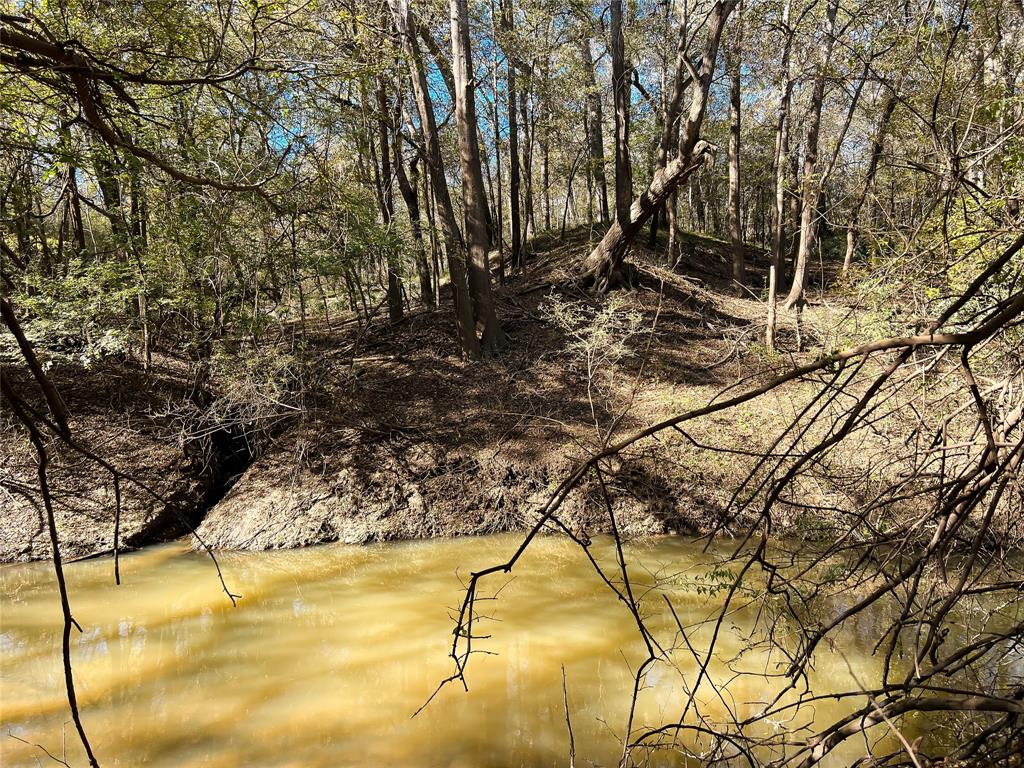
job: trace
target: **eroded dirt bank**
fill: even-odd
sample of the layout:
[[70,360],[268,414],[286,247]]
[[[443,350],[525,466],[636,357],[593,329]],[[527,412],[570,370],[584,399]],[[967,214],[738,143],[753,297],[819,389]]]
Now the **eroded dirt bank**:
[[[189,396],[181,379],[158,369],[146,374],[136,365],[110,360],[87,367],[65,357],[49,357],[50,376],[59,389],[71,415],[72,440],[128,475],[115,484],[113,473],[57,438],[49,443],[47,476],[62,553],[71,559],[112,551],[116,526],[119,546],[128,549],[173,538],[192,529],[200,521],[203,511],[218,499],[223,467],[175,438],[165,419],[158,415],[171,404]],[[0,453],[0,562],[49,558],[51,547],[43,501],[39,490],[38,455],[11,414],[5,412]],[[34,394],[34,382],[16,368],[5,364],[4,373],[21,392]]]
[[[395,329],[378,322],[350,344],[308,337],[306,341],[338,361],[321,363],[331,371],[310,417],[275,441],[273,448],[250,467],[198,528],[203,540],[215,547],[260,549],[297,546],[337,540],[353,542],[479,534],[522,529],[533,523],[542,505],[575,464],[592,453],[612,426],[618,435],[707,401],[742,372],[752,373],[765,362],[746,353],[741,340],[760,310],[757,301],[733,299],[713,289],[717,274],[698,280],[676,276],[649,262],[633,290],[613,297],[614,309],[574,289],[551,290],[551,284],[567,284],[579,243],[554,248],[534,260],[526,277],[515,279],[498,296],[509,345],[501,356],[476,364],[461,361],[452,342],[454,332],[446,311],[418,313]],[[739,470],[733,462],[693,451],[681,434],[669,434],[615,460],[606,484],[619,527],[628,537],[713,528],[729,500],[726,488]],[[590,476],[566,499],[558,518],[576,532],[594,533],[609,530],[607,506],[597,480]],[[747,423],[733,417],[705,422],[690,436],[710,441],[725,439],[749,445],[776,416],[754,417]]]
[[[756,352],[760,302],[726,295],[721,280],[728,264],[711,246],[697,260],[704,268],[685,277],[643,260],[635,287],[600,302],[565,285],[585,244],[576,241],[550,248],[532,260],[528,273],[499,290],[499,307],[510,343],[503,355],[477,364],[459,358],[448,310],[417,310],[396,328],[378,318],[363,328],[353,323],[311,324],[287,331],[293,370],[302,371],[302,397],[262,412],[274,426],[263,430],[259,455],[246,469],[242,447],[196,440],[174,420],[175,404],[190,399],[189,382],[170,366],[145,374],[133,364],[106,362],[87,370],[66,363],[51,370],[73,413],[76,439],[156,492],[122,481],[120,545],[130,548],[186,534],[195,526],[198,540],[218,548],[280,549],[339,540],[353,542],[489,533],[523,528],[574,464],[594,451],[610,428],[618,435],[704,403],[741,378],[767,374],[772,365]],[[742,468],[729,455],[699,449],[704,443],[754,449],[795,411],[789,395],[779,394],[769,403],[702,421],[684,434],[670,432],[620,456],[607,479],[610,500],[622,532],[629,536],[709,529],[719,522]],[[111,550],[116,506],[112,477],[94,463],[55,443],[51,474],[59,533],[66,556],[79,557]],[[35,481],[35,457],[23,435],[10,425],[0,450],[4,500],[0,514],[0,560],[46,558],[50,544]],[[608,505],[592,476],[568,497],[559,518],[573,530],[590,533],[608,530]]]

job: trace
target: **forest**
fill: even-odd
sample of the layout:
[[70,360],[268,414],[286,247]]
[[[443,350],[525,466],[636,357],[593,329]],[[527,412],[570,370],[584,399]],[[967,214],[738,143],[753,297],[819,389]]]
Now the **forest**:
[[0,756],[3,766],[673,766],[983,768],[1022,766],[1024,723],[1024,2],[1003,0],[8,0],[0,8]]

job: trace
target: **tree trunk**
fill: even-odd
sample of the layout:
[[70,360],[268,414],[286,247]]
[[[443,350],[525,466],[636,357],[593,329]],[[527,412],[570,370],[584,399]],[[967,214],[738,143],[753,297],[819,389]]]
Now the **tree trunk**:
[[666,264],[671,269],[675,268],[679,260],[678,223],[678,188],[672,192],[666,205],[666,223],[667,233]]
[[612,79],[614,103],[615,155],[615,192],[616,220],[623,225],[628,225],[631,205],[633,199],[631,163],[629,145],[630,122],[631,68],[626,65],[624,45],[622,10],[622,0],[611,0],[611,33]]
[[449,267],[450,283],[452,287],[457,331],[463,353],[472,358],[480,357],[480,344],[475,333],[473,310],[470,298],[462,236],[458,227],[447,186],[432,101],[416,38],[412,33],[415,26],[408,0],[390,0],[396,26],[403,41],[403,46],[413,63],[412,82],[418,110],[434,202],[445,236],[445,246]]
[[[499,281],[504,284],[506,272],[504,245],[504,202],[499,102],[498,98],[498,62],[499,58],[497,45],[492,47],[492,89],[493,93],[492,110],[492,119],[495,145],[494,152],[496,167],[496,194],[494,194],[496,246],[499,262]],[[492,26],[491,33],[493,39],[497,40],[497,23],[495,2],[491,0],[490,9]]]
[[[790,152],[787,160],[789,167],[787,196],[788,202],[787,210],[788,214],[788,239],[786,249],[786,258],[780,266],[780,282],[787,282],[792,279],[793,267],[799,245],[801,213],[802,208],[801,197],[799,192],[800,182],[798,157],[799,153],[799,142],[796,147],[790,144],[789,148]],[[791,141],[794,135],[791,131],[789,137]]]
[[870,158],[863,185],[851,211],[847,234],[847,243],[842,272],[845,276],[852,264],[858,234],[860,214],[864,203],[872,187],[884,146],[884,139],[888,124],[896,107],[896,96],[892,93],[885,102],[873,140]]
[[122,185],[115,162],[98,152],[95,156],[94,168],[106,211],[109,218],[116,259],[127,264],[129,257],[135,262],[135,268],[138,275],[138,286],[134,303],[139,321],[139,339],[142,363],[145,370],[151,368],[152,350],[148,317],[148,305],[146,289],[146,277],[142,249],[142,221],[140,207],[140,187],[136,170],[131,171],[129,186],[131,215],[126,214]]
[[[547,101],[549,101],[541,95],[539,111],[541,159],[542,166],[541,175],[543,212],[544,216],[544,231],[551,231],[550,166],[550,155],[549,151],[550,139],[550,112]],[[545,50],[541,76],[543,82],[547,82],[550,76],[550,55],[549,50]]]
[[614,222],[602,239],[582,264],[581,281],[599,292],[604,292],[622,280],[622,264],[626,250],[647,219],[667,200],[675,189],[696,171],[713,152],[715,147],[698,138],[703,122],[720,39],[727,19],[738,0],[718,0],[708,18],[708,31],[701,59],[698,87],[694,91],[687,120],[681,135],[678,156],[663,168],[656,171],[648,188],[632,205],[625,219]]
[[[684,15],[679,28],[673,90],[664,107],[662,131],[658,147],[656,164],[658,168],[664,167],[670,156],[679,145],[681,104],[686,87],[693,81],[687,69],[687,50],[688,16],[684,5]],[[666,263],[671,270],[676,267],[680,259],[678,211],[678,188],[671,193],[665,206],[666,224],[668,234],[666,252]],[[670,11],[666,7],[666,20]]]
[[739,297],[743,295],[746,276],[745,271],[741,209],[740,148],[741,134],[741,81],[742,14],[739,19],[730,64],[730,129],[729,152],[729,226],[732,257],[732,274],[735,294]]
[[584,35],[580,41],[581,57],[585,73],[588,80],[588,90],[586,102],[586,121],[588,130],[589,164],[590,177],[596,189],[601,221],[605,224],[609,223],[610,218],[607,183],[604,164],[603,115],[600,93],[597,86],[593,59],[591,52],[589,35]]
[[568,213],[570,206],[574,204],[573,186],[575,175],[583,156],[582,150],[578,154],[571,168],[566,185],[566,194],[561,222],[560,235],[560,239],[564,240],[566,231]]
[[423,198],[425,206],[426,219],[431,247],[431,259],[433,278],[434,308],[441,308],[441,283],[443,272],[441,255],[442,247],[437,236],[436,215],[435,217],[436,205],[434,201],[432,187],[430,179],[430,173],[422,174],[423,188]]
[[137,307],[140,326],[140,336],[143,368],[148,371],[152,365],[152,352],[153,342],[150,328],[148,310],[148,275],[143,257],[147,249],[148,211],[139,174],[139,168],[136,163],[132,168],[130,177],[131,210],[129,227],[131,251],[135,259],[139,282],[137,293]]
[[505,338],[497,318],[492,294],[489,262],[490,236],[487,218],[487,205],[482,173],[474,95],[473,74],[468,16],[468,0],[450,0],[453,70],[456,89],[456,118],[459,140],[459,154],[462,171],[463,202],[469,274],[469,290],[477,329],[480,333],[482,354],[495,353],[504,344]]
[[81,199],[78,187],[77,174],[77,168],[69,164],[68,171],[68,188],[72,225],[76,246],[76,255],[84,261],[87,250],[85,235],[85,230],[81,207]]
[[650,226],[647,244],[648,248],[653,250],[655,248],[657,240],[657,236],[660,226],[660,221],[663,209],[664,208],[656,208],[650,219]]
[[683,97],[686,88],[692,81],[692,76],[687,67],[687,45],[688,19],[685,14],[679,28],[672,95],[666,101],[663,113],[663,122],[656,157],[656,168],[663,168],[678,145],[680,130],[680,117]]
[[485,195],[484,208],[489,236],[489,243],[493,246],[497,238],[496,227],[496,211],[494,207],[496,203],[494,191],[494,180],[491,170],[490,157],[487,144],[482,131],[478,125],[477,139],[482,168],[482,175],[485,182]]
[[[516,69],[511,53],[506,50],[507,68],[507,107],[509,138],[509,168],[511,251],[510,258],[512,272],[522,271],[522,234],[520,200],[521,191],[520,184],[519,132],[517,110]],[[505,34],[511,36],[514,28],[514,15],[513,0],[504,0],[502,21]]]
[[418,158],[414,156],[410,163],[408,174],[405,169],[405,164],[400,145],[396,145],[395,154],[397,178],[400,190],[406,205],[416,249],[416,260],[421,299],[425,307],[431,307],[435,302],[432,282],[430,265],[427,258],[423,237],[418,194]]
[[533,236],[535,226],[533,188],[533,152],[535,132],[531,123],[529,111],[529,97],[532,81],[532,70],[528,70],[526,82],[526,86],[519,91],[519,101],[520,117],[524,140],[523,155],[523,179],[522,183],[523,199],[523,244]]
[[826,38],[821,60],[819,62],[812,93],[805,150],[802,187],[803,186],[800,239],[793,275],[793,283],[785,303],[785,309],[791,310],[804,300],[807,266],[811,251],[814,247],[818,206],[821,189],[821,180],[815,177],[817,161],[822,107],[824,98],[826,69],[830,58],[834,42],[835,23],[839,0],[828,0]]
[[[391,227],[394,216],[394,204],[389,129],[387,117],[389,113],[388,97],[382,80],[376,90],[378,115],[377,120],[380,171],[379,180],[379,194],[381,211],[384,225],[387,230]],[[403,317],[402,289],[398,263],[398,253],[389,247],[386,255],[387,275],[387,299],[390,323],[400,322]]]
[[657,172],[648,188],[631,206],[625,225],[616,220],[584,262],[581,278],[585,285],[591,285],[595,291],[602,293],[624,282],[625,277],[621,270],[625,251],[655,210],[667,200],[673,191],[695,171],[700,168],[713,151],[713,146],[701,140],[690,154],[672,160],[665,169]]
[[771,260],[768,279],[766,345],[769,350],[774,350],[777,320],[777,295],[780,269],[783,255],[786,213],[785,207],[786,177],[786,165],[789,152],[789,111],[792,89],[790,66],[793,33],[789,25],[791,2],[786,0],[783,11],[782,26],[786,31],[781,63],[781,81],[776,133],[774,164],[774,228],[772,238]]

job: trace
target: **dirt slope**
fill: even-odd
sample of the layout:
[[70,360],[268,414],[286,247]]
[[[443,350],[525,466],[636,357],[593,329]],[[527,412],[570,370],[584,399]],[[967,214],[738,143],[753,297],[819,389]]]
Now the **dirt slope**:
[[[545,245],[526,270],[499,291],[499,310],[510,343],[503,355],[477,364],[464,363],[457,353],[452,326],[446,310],[419,313],[397,328],[375,323],[359,339],[353,359],[350,341],[328,334],[316,340],[331,371],[329,388],[303,421],[278,439],[273,449],[254,464],[204,520],[198,533],[216,547],[262,549],[340,540],[351,542],[485,533],[523,528],[571,466],[596,448],[612,423],[617,434],[706,401],[736,379],[766,365],[745,352],[747,342],[757,333],[758,301],[727,297],[720,275],[728,273],[720,243],[693,239],[691,257],[703,266],[697,277],[684,277],[656,266],[650,254],[633,255],[642,268],[633,291],[619,293],[602,329],[592,317],[608,305],[570,287],[573,266],[586,251],[585,232],[566,243]],[[726,501],[723,476],[737,469],[729,464],[685,455],[678,437],[622,457],[609,484],[620,526],[630,535],[705,529],[715,522]],[[560,516],[570,527],[592,533],[608,529],[607,509],[594,479],[589,479],[569,500]],[[709,422],[706,438],[726,427],[744,441],[755,431],[739,424]],[[600,348],[626,337],[619,358],[602,361]],[[591,332],[598,348],[592,360],[579,344]],[[562,321],[554,314],[555,303],[562,308]]]
[[[576,266],[600,232],[575,231],[565,242],[536,242],[527,270],[498,289],[499,311],[510,342],[501,356],[475,364],[460,359],[448,310],[417,310],[394,328],[379,316],[363,328],[353,322],[312,323],[290,334],[304,339],[297,352],[304,385],[300,408],[290,407],[274,425],[273,438],[221,500],[225,481],[232,479],[210,451],[188,444],[166,418],[167,405],[189,399],[187,378],[171,363],[147,375],[129,363],[107,362],[86,371],[64,362],[52,370],[75,418],[74,432],[84,444],[156,489],[163,502],[131,483],[122,483],[121,546],[139,546],[181,535],[198,523],[198,535],[213,547],[265,549],[341,540],[351,542],[485,533],[523,528],[572,465],[595,450],[611,431],[618,435],[707,402],[740,380],[756,379],[785,362],[758,353],[764,306],[755,298],[734,298],[728,283],[728,250],[721,242],[689,235],[684,239],[682,273],[664,268],[657,254],[639,249],[630,258],[638,266],[634,288],[599,300],[572,287]],[[623,455],[612,468],[607,483],[620,528],[629,535],[709,529],[719,521],[743,468],[728,455],[699,449],[701,443],[756,448],[795,411],[794,393],[779,393],[773,401],[699,423],[685,435],[671,433]],[[111,477],[92,463],[55,444],[52,474],[60,536],[67,556],[84,556],[112,548],[115,509]],[[23,435],[12,426],[0,444],[0,560],[46,557],[50,549],[35,485],[35,459]],[[588,478],[566,503],[560,518],[573,529],[593,533],[608,528],[607,508],[594,478]],[[748,253],[754,285],[763,278],[763,253]]]

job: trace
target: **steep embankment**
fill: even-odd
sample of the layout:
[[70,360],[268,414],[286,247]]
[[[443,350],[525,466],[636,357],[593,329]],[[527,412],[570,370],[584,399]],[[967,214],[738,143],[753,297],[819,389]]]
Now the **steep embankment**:
[[[47,477],[61,549],[65,557],[78,558],[112,551],[117,526],[119,546],[128,549],[180,536],[197,526],[205,510],[221,496],[225,464],[177,435],[164,413],[169,405],[189,398],[187,383],[174,370],[163,368],[146,373],[137,366],[110,359],[86,368],[69,357],[44,353],[51,375],[70,411],[72,439],[127,475],[115,486],[113,473],[58,438],[49,443]],[[0,562],[48,558],[52,550],[43,501],[39,489],[37,454],[13,416],[5,412],[0,449]],[[17,390],[34,401],[35,382],[7,360],[3,370]]]
[[[689,236],[683,243],[689,277],[661,268],[648,253],[633,255],[640,267],[635,288],[599,302],[572,287],[573,269],[586,250],[588,233],[577,233],[571,241],[542,246],[526,272],[499,290],[500,313],[510,342],[502,355],[475,365],[460,359],[447,309],[419,311],[394,328],[379,318],[363,328],[354,323],[306,326],[292,368],[302,372],[301,409],[290,404],[273,429],[274,438],[224,495],[239,465],[237,453],[186,439],[167,415],[168,405],[189,399],[188,384],[171,369],[147,375],[130,365],[107,363],[88,371],[58,366],[52,371],[75,416],[74,431],[81,443],[158,491],[155,495],[130,482],[121,482],[121,546],[134,547],[182,534],[198,523],[198,536],[213,547],[258,549],[299,546],[338,540],[351,542],[485,533],[523,528],[573,464],[596,449],[610,428],[618,434],[703,404],[742,378],[765,376],[774,364],[758,352],[763,308],[759,301],[728,296],[725,248],[718,242]],[[646,443],[620,456],[606,481],[620,528],[628,535],[706,529],[718,522],[743,469],[733,454],[699,449],[708,444],[751,450],[766,443],[798,407],[789,393]],[[115,506],[112,478],[94,463],[55,443],[51,474],[61,542],[71,557],[107,551],[113,546]],[[6,500],[0,513],[0,559],[42,558],[50,552],[30,448],[18,430],[8,430],[0,449]],[[597,480],[589,477],[568,499],[559,516],[567,526],[589,534],[608,528],[607,507]]]
[[[691,238],[691,256],[702,242],[703,281],[657,268],[648,259],[634,289],[600,302],[571,287],[572,270],[586,246],[579,236],[570,243],[551,245],[531,261],[527,275],[511,281],[499,293],[499,305],[509,344],[503,355],[477,364],[462,362],[452,341],[454,334],[447,311],[420,312],[395,329],[378,322],[353,338],[307,338],[329,372],[319,399],[301,423],[280,437],[207,515],[198,533],[217,548],[277,548],[337,540],[352,542],[486,533],[524,528],[573,465],[596,449],[611,427],[619,434],[706,401],[737,378],[767,368],[763,359],[747,353],[761,307],[756,300],[734,299],[713,288],[727,269],[719,243]],[[694,456],[678,434],[622,455],[607,483],[619,525],[628,536],[704,529],[716,523],[729,497],[725,490],[741,470],[720,456]],[[589,478],[568,499],[559,516],[570,528],[591,533],[608,529],[607,507],[596,479]],[[747,411],[748,423],[725,419],[708,421],[691,434],[697,439],[757,442],[766,422]]]

